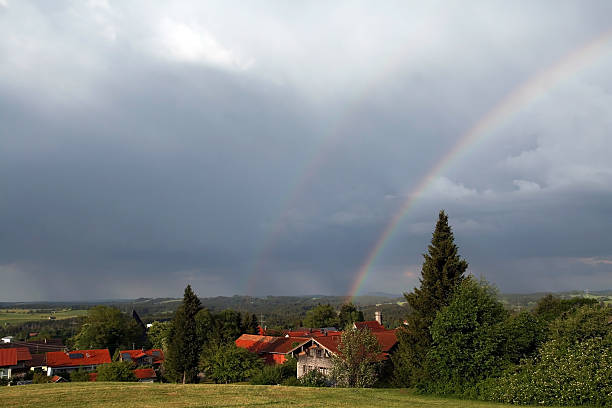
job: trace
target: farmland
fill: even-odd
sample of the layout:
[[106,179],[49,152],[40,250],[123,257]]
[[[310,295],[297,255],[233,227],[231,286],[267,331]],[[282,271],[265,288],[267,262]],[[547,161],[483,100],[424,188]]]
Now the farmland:
[[0,326],[19,324],[44,320],[49,320],[50,317],[54,317],[56,320],[60,320],[84,316],[87,314],[87,310],[65,308],[67,309],[24,309],[13,308],[9,309],[0,309]]
[[378,406],[391,407],[448,408],[471,407],[511,407],[509,405],[472,401],[429,397],[416,395],[409,391],[401,389],[353,389],[268,386],[226,385],[198,384],[192,385],[122,383],[64,383],[0,388],[0,398],[4,406],[19,407],[97,407],[114,407],[129,408],[159,406],[188,407],[240,407],[263,406],[330,407],[369,407]]

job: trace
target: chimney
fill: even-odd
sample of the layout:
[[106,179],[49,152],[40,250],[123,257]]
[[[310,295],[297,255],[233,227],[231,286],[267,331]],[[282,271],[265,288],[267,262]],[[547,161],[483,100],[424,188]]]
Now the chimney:
[[375,319],[381,326],[382,324],[382,312],[377,310],[376,312],[375,310]]

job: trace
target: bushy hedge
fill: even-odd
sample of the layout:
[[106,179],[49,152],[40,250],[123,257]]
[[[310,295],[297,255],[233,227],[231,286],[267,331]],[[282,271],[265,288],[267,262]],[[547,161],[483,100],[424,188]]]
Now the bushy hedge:
[[294,358],[290,358],[281,365],[265,365],[262,370],[256,374],[251,379],[251,384],[260,385],[271,385],[284,384],[291,378],[296,378],[297,364],[297,360]]
[[478,386],[482,399],[519,404],[573,405],[586,404],[601,406],[612,406],[612,335],[605,338],[598,337],[572,343],[556,339],[547,342],[540,350],[539,357],[533,361],[528,359],[522,364],[509,370],[499,378],[489,379]]

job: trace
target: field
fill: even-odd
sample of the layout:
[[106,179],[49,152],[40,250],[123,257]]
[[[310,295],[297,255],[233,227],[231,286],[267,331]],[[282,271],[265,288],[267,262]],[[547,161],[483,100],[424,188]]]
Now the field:
[[51,316],[58,320],[84,316],[87,314],[87,310],[75,309],[76,310],[68,309],[60,309],[56,310],[50,309],[0,309],[0,326],[4,326],[6,324],[18,324],[35,321],[46,320]]
[[248,407],[261,406],[330,407],[411,407],[426,408],[430,407],[443,408],[474,407],[511,407],[511,405],[418,396],[406,390],[394,389],[345,389],[236,385],[212,385],[208,384],[192,385],[120,383],[65,383],[8,387],[0,387],[0,400],[4,407],[37,407],[117,407],[126,408],[159,406],[170,407]]

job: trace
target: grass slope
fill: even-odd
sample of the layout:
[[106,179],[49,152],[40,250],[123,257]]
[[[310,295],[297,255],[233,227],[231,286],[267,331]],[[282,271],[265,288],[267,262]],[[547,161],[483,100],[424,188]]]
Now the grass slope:
[[126,408],[159,406],[168,407],[261,407],[275,406],[284,407],[288,405],[298,407],[429,407],[449,408],[466,407],[503,407],[508,405],[481,402],[418,396],[406,390],[394,389],[346,389],[235,385],[212,385],[206,384],[192,385],[123,383],[74,383],[52,384],[9,387],[0,387],[0,401],[4,407],[63,407],[117,407]]

